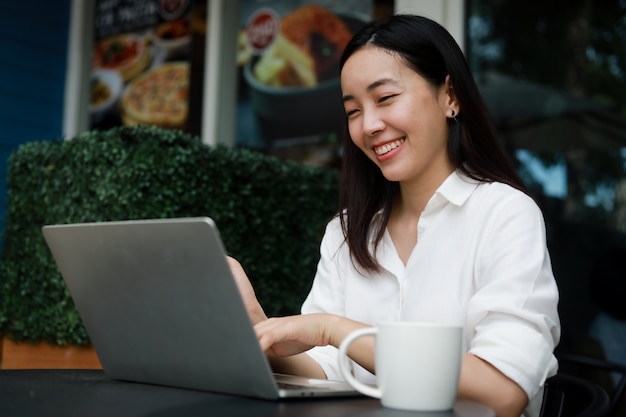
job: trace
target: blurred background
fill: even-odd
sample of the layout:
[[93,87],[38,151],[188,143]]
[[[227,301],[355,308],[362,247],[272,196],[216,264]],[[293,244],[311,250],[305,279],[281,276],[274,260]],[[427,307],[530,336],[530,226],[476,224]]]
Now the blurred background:
[[[168,61],[185,61],[190,67],[186,123],[177,127],[201,136],[205,143],[244,147],[306,164],[337,168],[342,163],[338,143],[343,133],[342,116],[332,105],[319,104],[338,93],[336,77],[320,77],[314,85],[259,84],[252,66],[268,52],[284,18],[297,10],[315,4],[328,10],[352,31],[368,20],[402,12],[425,14],[446,26],[462,46],[498,131],[545,216],[553,267],[561,292],[560,310],[563,322],[563,338],[559,350],[590,354],[626,364],[625,285],[626,267],[626,0],[525,0],[369,0],[346,2],[302,0],[180,0],[176,1],[90,0],[24,0],[20,2],[0,0],[0,160],[0,229],[3,225],[6,201],[6,159],[22,142],[70,138],[81,131],[123,123],[114,99],[107,117],[90,118],[94,51],[104,38],[115,35],[140,36],[146,42],[139,72],[147,72]],[[267,44],[251,48],[250,34],[262,35],[266,29],[271,36]],[[122,95],[132,79],[115,80],[115,93]],[[319,46],[334,47],[323,37]],[[162,27],[177,19],[177,26]],[[171,9],[181,13],[162,13]]]

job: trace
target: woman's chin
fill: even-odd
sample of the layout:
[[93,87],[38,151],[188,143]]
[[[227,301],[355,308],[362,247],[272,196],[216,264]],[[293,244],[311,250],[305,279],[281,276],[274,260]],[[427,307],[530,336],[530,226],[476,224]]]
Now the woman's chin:
[[399,182],[406,179],[406,175],[403,175],[403,173],[398,171],[399,170],[391,169],[387,169],[381,168],[381,172],[385,178],[387,180],[391,182]]

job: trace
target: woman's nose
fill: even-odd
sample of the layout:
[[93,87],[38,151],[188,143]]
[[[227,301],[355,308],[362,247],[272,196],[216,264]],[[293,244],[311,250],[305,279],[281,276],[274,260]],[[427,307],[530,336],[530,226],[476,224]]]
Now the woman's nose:
[[379,114],[375,111],[364,111],[363,118],[363,130],[365,134],[369,136],[373,136],[384,129],[385,124]]

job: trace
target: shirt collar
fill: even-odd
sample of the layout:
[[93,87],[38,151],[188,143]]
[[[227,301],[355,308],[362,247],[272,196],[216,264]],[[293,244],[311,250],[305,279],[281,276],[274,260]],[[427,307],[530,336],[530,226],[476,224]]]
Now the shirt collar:
[[457,169],[449,175],[449,176],[439,187],[434,194],[443,198],[449,202],[457,206],[462,206],[479,184],[479,182],[467,176]]
[[[427,205],[433,208],[440,207],[443,203],[442,199],[451,203],[457,206],[462,206],[476,188],[480,182],[469,177],[457,169],[451,173],[435,192],[433,196]],[[381,209],[374,215],[374,219],[381,220],[383,210]]]

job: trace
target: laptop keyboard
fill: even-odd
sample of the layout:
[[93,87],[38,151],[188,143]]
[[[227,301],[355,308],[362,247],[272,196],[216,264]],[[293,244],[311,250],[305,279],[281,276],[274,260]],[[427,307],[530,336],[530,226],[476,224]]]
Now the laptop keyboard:
[[322,386],[306,385],[302,385],[294,384],[283,382],[278,382],[277,384],[279,389],[290,390],[305,390],[309,391],[314,390],[323,390],[328,388]]

